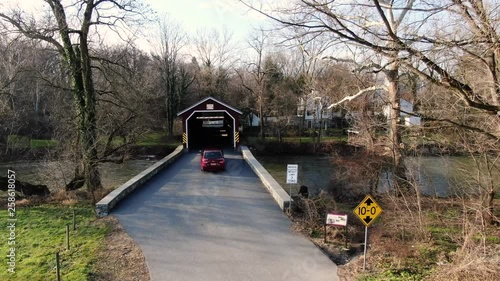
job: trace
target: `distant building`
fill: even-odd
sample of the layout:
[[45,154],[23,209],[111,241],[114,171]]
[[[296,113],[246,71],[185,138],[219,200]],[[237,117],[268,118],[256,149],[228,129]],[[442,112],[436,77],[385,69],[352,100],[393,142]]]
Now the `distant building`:
[[252,112],[251,112],[248,114],[241,120],[244,125],[252,127],[259,127],[261,122],[261,119],[256,115]]
[[343,110],[335,108],[327,109],[328,105],[331,104],[330,97],[325,96],[321,96],[317,91],[313,91],[304,98],[300,98],[297,110],[297,116],[305,120],[307,128],[318,128],[321,124],[325,129],[333,127],[336,128],[341,127],[342,121],[345,117],[345,113]]
[[[414,126],[421,126],[421,118],[417,116],[412,115],[414,112],[414,104],[404,99],[400,99],[400,116],[402,124],[409,127]],[[391,106],[390,104],[386,104],[383,109],[383,113],[384,115],[387,119],[391,119],[392,118],[391,113]]]

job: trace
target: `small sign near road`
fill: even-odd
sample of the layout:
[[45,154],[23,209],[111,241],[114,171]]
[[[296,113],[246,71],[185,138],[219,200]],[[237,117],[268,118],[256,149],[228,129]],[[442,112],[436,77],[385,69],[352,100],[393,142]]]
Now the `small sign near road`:
[[377,217],[382,213],[382,209],[373,198],[369,195],[367,195],[358,206],[354,209],[354,213],[362,222],[366,227],[370,226]]
[[328,212],[326,219],[326,224],[328,225],[339,226],[343,227],[347,226],[347,214],[329,213]]
[[286,183],[289,184],[297,184],[298,172],[298,164],[288,164],[287,167],[287,174]]

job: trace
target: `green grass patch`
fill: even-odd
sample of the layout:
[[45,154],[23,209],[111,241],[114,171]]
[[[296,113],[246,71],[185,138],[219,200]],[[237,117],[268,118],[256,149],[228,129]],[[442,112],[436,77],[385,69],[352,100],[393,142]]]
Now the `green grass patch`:
[[145,134],[138,138],[137,142],[135,143],[138,145],[146,146],[151,145],[159,145],[163,144],[167,137],[166,133],[160,132],[153,132],[151,133]]
[[[87,280],[102,244],[109,229],[107,225],[96,222],[95,214],[91,206],[79,205],[72,207],[57,205],[42,205],[17,209],[15,237],[16,268],[15,273],[10,273],[4,268],[0,273],[0,280],[55,280],[55,253],[60,251],[61,269],[61,280]],[[74,232],[70,225],[70,251],[66,250],[65,242],[66,224],[72,224],[72,209],[76,211],[77,228]],[[10,247],[5,239],[0,245],[0,251],[6,256]],[[2,211],[1,216],[3,221],[7,222],[7,211]],[[7,229],[3,228],[3,237],[8,237]]]
[[57,140],[47,139],[33,139],[28,136],[10,135],[9,135],[7,139],[7,143],[9,147],[16,149],[26,149],[31,148],[29,149],[44,148],[48,148],[57,146],[59,142]]
[[473,241],[477,243],[482,243],[483,241],[488,244],[493,245],[500,245],[500,236],[497,235],[499,234],[494,232],[492,233],[485,233],[479,234],[479,233],[472,236]]
[[145,134],[138,138],[136,145],[143,146],[160,146],[177,147],[180,143],[179,141],[174,138],[170,138],[166,132],[150,132],[152,133]]
[[31,139],[30,146],[32,148],[52,147],[54,147],[58,145],[59,141],[55,140],[45,140],[35,139]]
[[456,241],[458,237],[462,235],[462,229],[460,224],[461,210],[455,207],[451,207],[445,209],[438,212],[428,212],[427,216],[433,223],[428,226],[427,229],[431,234],[436,245],[439,249],[446,252],[455,251],[458,246]]
[[311,232],[310,236],[313,238],[319,238],[323,237],[324,233],[322,231],[317,229],[313,229]]
[[[283,142],[294,143],[312,143],[317,142],[317,138],[307,137],[285,137],[281,139]],[[330,141],[343,142],[347,141],[347,136],[343,135],[337,135],[339,136],[335,136],[321,137],[320,140],[322,142],[326,142]],[[280,138],[274,137],[267,137],[263,140],[262,140],[257,137],[249,137],[248,139],[250,143],[261,142],[278,142]]]
[[487,242],[493,244],[500,244],[500,237],[492,235],[488,236],[487,235],[486,240]]
[[401,264],[396,264],[392,262],[381,263],[377,265],[382,271],[375,273],[368,273],[358,278],[358,280],[369,281],[414,281],[427,280],[427,276],[431,274],[433,270],[430,261],[422,260],[427,254],[423,252],[423,256],[410,258],[403,260]]
[[369,281],[367,280],[373,281],[377,280],[384,281],[416,281],[425,280],[425,276],[420,272],[416,272],[414,269],[410,268],[403,268],[399,269],[389,269],[382,274],[378,276],[362,278],[359,280]]
[[11,135],[10,134],[7,138],[7,145],[12,148],[18,148],[16,149],[23,148],[29,148],[30,146],[30,138],[25,136]]

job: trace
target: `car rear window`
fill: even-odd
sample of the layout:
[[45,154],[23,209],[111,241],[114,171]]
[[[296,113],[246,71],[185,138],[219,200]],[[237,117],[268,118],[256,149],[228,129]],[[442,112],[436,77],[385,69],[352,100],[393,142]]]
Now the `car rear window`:
[[210,152],[205,152],[205,156],[203,156],[207,159],[211,159],[222,158],[222,153],[218,151],[208,151]]

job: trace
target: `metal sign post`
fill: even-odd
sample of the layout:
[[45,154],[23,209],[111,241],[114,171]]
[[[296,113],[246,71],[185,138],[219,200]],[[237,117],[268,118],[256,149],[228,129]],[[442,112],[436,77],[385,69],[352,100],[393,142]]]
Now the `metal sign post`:
[[365,226],[365,235],[364,248],[364,252],[363,271],[366,267],[366,257],[368,237],[368,228],[382,212],[382,209],[373,198],[368,194],[357,207],[353,210],[354,214],[358,217]]
[[291,215],[292,194],[292,184],[297,184],[298,172],[298,164],[288,164],[287,167],[287,173],[286,182],[289,186],[289,203],[288,210]]
[[365,271],[366,267],[366,254],[367,250],[368,234],[368,226],[365,226],[365,233],[364,248],[363,265],[363,271]]

